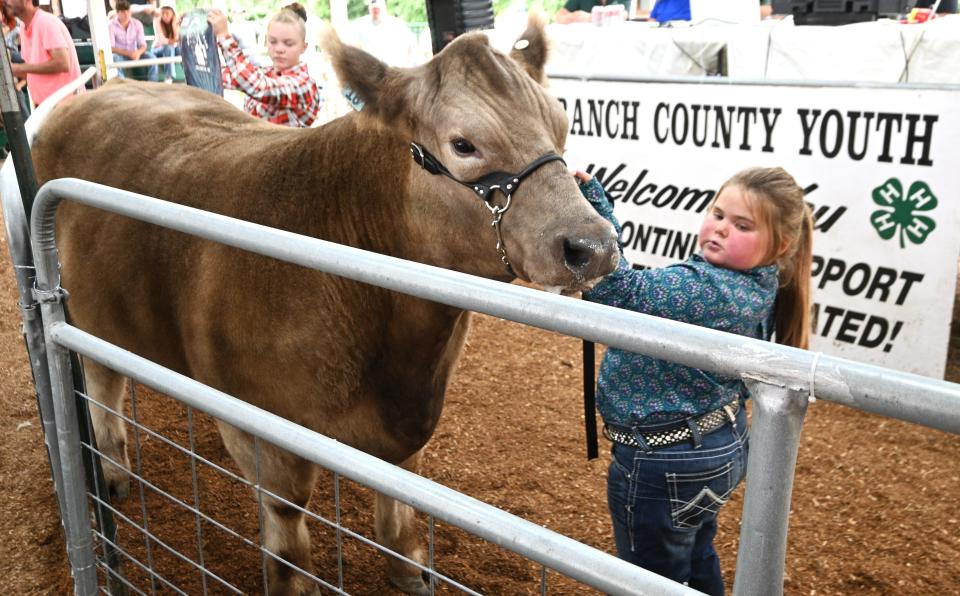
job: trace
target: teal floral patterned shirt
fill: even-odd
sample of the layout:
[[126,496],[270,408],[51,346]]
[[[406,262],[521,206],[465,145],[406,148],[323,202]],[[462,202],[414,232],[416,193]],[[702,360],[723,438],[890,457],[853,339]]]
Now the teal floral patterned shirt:
[[[619,267],[583,296],[591,301],[759,339],[769,339],[772,333],[773,308],[778,288],[778,270],[776,264],[740,271],[716,267],[696,254],[685,261],[663,268],[633,270],[622,254]],[[699,415],[718,408],[747,393],[741,380],[614,348],[608,348],[602,361],[598,384],[598,408],[605,422],[624,425],[657,423]],[[591,181],[580,188],[599,212],[619,226],[609,206],[598,182]]]

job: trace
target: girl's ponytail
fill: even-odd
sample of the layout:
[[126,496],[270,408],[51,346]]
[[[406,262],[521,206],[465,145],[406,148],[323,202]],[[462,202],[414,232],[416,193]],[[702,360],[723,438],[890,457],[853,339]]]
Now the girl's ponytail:
[[810,208],[804,203],[802,217],[795,243],[795,250],[788,250],[784,256],[784,262],[781,268],[781,286],[778,292],[775,316],[775,326],[777,342],[786,345],[807,349],[812,325],[811,320],[811,284],[813,223]]

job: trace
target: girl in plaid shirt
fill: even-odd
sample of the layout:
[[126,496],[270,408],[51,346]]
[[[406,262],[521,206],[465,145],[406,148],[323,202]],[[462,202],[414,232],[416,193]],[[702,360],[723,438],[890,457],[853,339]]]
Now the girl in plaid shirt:
[[220,11],[215,9],[210,11],[207,18],[212,27],[222,54],[224,67],[222,72],[224,88],[241,90],[246,94],[245,111],[254,116],[278,124],[293,127],[308,127],[316,120],[321,103],[319,86],[310,75],[306,64],[300,62],[300,57],[306,49],[305,12],[301,15],[295,10],[302,7],[292,5],[283,9],[269,21],[267,36],[268,53],[273,63],[268,67],[258,66],[250,61],[235,39],[229,32],[226,16]]

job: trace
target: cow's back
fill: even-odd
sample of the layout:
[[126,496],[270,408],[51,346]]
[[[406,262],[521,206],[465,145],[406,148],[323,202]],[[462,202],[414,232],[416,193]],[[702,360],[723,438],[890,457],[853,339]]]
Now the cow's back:
[[[167,196],[174,194],[168,189],[195,188],[198,178],[217,184],[223,172],[236,179],[235,164],[247,162],[254,165],[263,161],[263,156],[273,145],[284,146],[286,133],[294,132],[255,119],[237,110],[223,99],[192,87],[163,86],[117,80],[94,92],[80,95],[55,109],[38,133],[33,149],[38,177],[41,182],[55,178],[77,177],[137,192],[162,188]],[[250,134],[258,137],[258,143],[243,142]]]

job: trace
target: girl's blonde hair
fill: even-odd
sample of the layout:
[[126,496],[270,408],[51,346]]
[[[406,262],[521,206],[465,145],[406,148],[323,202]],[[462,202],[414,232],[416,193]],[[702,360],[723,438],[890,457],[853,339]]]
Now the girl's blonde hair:
[[767,254],[762,262],[766,264],[775,263],[779,266],[779,287],[775,310],[776,342],[805,349],[808,345],[811,328],[811,280],[813,219],[811,211],[804,198],[804,193],[791,175],[781,168],[771,168],[750,168],[737,173],[721,187],[716,196],[729,186],[737,186],[750,198],[761,223],[768,232]]
[[306,31],[305,26],[306,12],[301,4],[294,2],[285,6],[275,15],[269,20],[268,27],[274,23],[280,23],[297,25],[301,36],[302,41],[306,42]]

